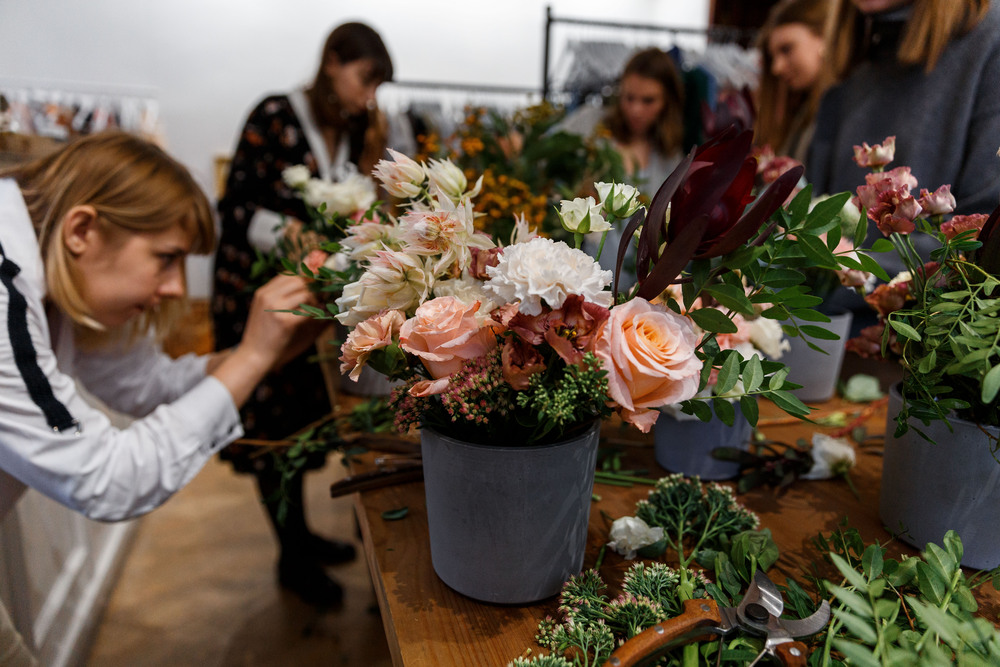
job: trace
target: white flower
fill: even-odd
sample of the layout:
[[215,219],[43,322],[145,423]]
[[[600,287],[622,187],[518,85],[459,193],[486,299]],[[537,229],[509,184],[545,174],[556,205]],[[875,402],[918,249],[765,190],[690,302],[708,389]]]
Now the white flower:
[[611,271],[602,270],[597,262],[583,251],[571,248],[563,242],[558,242],[545,238],[535,238],[530,241],[506,247],[499,256],[499,265],[487,268],[488,280],[485,286],[505,302],[520,301],[519,311],[530,316],[542,313],[542,302],[554,309],[560,308],[568,295],[575,294],[582,296],[585,300],[609,308],[612,302],[612,295],[606,288],[610,285],[613,275]]
[[459,202],[465,194],[468,183],[465,175],[461,169],[449,160],[440,160],[430,159],[430,166],[427,171],[431,191],[437,190],[453,202]]
[[421,258],[403,252],[386,250],[378,252],[371,260],[368,268],[359,280],[346,286],[341,297],[336,300],[339,312],[336,319],[346,326],[352,327],[385,309],[395,309],[410,313],[427,298],[434,280],[427,271]]
[[912,274],[908,271],[900,271],[896,276],[892,278],[888,284],[891,288],[901,283],[910,282],[912,279]]
[[627,516],[615,520],[612,524],[609,534],[610,540],[607,545],[627,559],[635,559],[637,550],[655,543],[663,539],[664,531],[663,527],[651,527],[640,518],[631,516]]
[[359,264],[373,256],[380,250],[400,250],[399,231],[395,225],[385,224],[373,221],[365,221],[347,227],[345,237],[340,244],[348,250],[350,260]]
[[324,262],[323,266],[334,271],[344,271],[350,268],[351,263],[350,262],[349,255],[343,252],[330,254]]
[[827,479],[845,473],[856,464],[856,456],[854,448],[844,439],[839,439],[820,433],[815,433],[812,438],[812,455],[814,463],[811,469],[800,478],[811,480]]
[[602,207],[591,197],[584,198],[577,198],[573,200],[562,200],[559,215],[563,227],[570,232],[585,234],[592,232],[603,232],[611,229],[611,225],[601,215]]
[[630,217],[640,208],[639,193],[632,185],[598,182],[594,186],[598,193],[604,213],[611,216],[621,219]]
[[327,213],[334,213],[344,216],[349,216],[359,211],[365,211],[376,199],[374,184],[370,179],[359,174],[351,174],[342,182],[334,183],[319,179],[311,179],[305,184],[303,199],[307,205],[318,208],[325,203]]
[[511,245],[526,242],[539,236],[535,231],[530,229],[529,224],[523,213],[514,217],[515,222],[510,241]]
[[400,198],[412,198],[419,195],[426,177],[425,167],[411,158],[392,149],[387,149],[393,160],[380,160],[376,165],[372,174],[381,182],[390,195]]
[[784,352],[790,349],[790,342],[786,339],[778,321],[763,317],[759,317],[750,321],[750,340],[754,347],[761,351],[771,359],[780,359]]
[[311,173],[308,167],[300,164],[285,168],[282,172],[282,179],[288,186],[296,189],[300,189],[304,187],[311,178]]

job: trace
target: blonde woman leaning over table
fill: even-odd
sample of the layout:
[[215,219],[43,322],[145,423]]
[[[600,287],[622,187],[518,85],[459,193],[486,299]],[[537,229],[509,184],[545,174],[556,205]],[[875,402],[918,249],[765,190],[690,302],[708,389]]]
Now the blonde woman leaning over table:
[[[171,359],[159,349],[156,335],[167,333],[185,299],[184,257],[211,251],[216,238],[209,203],[186,170],[154,144],[115,131],[83,138],[40,160],[0,172],[0,340],[0,498],[0,514],[6,512],[26,485],[95,520],[117,521],[149,512],[190,481],[215,452],[243,434],[237,411],[258,381],[281,361],[311,343],[315,327],[306,319],[278,311],[313,301],[305,283],[295,276],[281,276],[257,291],[242,340],[224,353]],[[136,418],[126,429],[115,428],[104,413],[90,406],[77,390],[77,382],[113,409]]]

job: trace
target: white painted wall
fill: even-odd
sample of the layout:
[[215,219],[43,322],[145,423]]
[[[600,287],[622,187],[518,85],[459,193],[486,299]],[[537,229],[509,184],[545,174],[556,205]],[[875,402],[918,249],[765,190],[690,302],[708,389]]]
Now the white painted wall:
[[[283,91],[308,81],[314,73],[322,43],[332,27],[347,20],[362,20],[379,31],[393,56],[397,80],[426,80],[540,88],[546,5],[551,6],[555,16],[702,28],[707,25],[710,0],[464,0],[355,0],[86,0],[0,0],[0,79],[40,85],[151,94],[158,97],[167,146],[212,193],[212,158],[231,151],[246,113],[265,92]],[[191,288],[195,297],[207,293],[208,266],[192,263]]]

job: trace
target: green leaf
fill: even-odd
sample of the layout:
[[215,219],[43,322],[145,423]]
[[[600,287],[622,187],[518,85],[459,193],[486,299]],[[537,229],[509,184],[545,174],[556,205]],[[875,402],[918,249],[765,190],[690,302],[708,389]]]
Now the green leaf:
[[926,562],[921,561],[917,563],[917,579],[919,588],[924,597],[928,599],[933,605],[941,605],[947,592],[948,584],[940,572],[936,570]]
[[845,639],[837,638],[833,640],[833,644],[848,660],[850,665],[857,665],[860,667],[881,667],[881,663],[876,657],[873,652],[864,646]]
[[716,333],[738,333],[738,328],[734,322],[722,312],[714,308],[702,308],[695,310],[689,312],[690,316],[699,327],[706,331]]
[[869,581],[881,577],[883,566],[883,549],[875,544],[871,544],[866,549],[862,558],[862,563],[865,574]]
[[831,553],[830,556],[834,564],[850,585],[862,590],[867,589],[867,582],[864,576],[852,567],[843,557],[836,553]]
[[866,213],[862,211],[853,232],[854,246],[858,247],[862,246],[867,236],[868,226],[868,221]]
[[790,216],[792,221],[797,221],[804,220],[809,213],[809,206],[811,202],[813,188],[812,184],[809,184],[797,193],[790,203],[786,207]]
[[813,325],[804,325],[800,327],[800,331],[805,335],[815,338],[825,340],[839,340],[839,336],[835,333],[825,328]]
[[729,353],[721,367],[718,374],[715,393],[719,394],[723,394],[727,393],[733,389],[739,379],[740,363],[740,355],[737,353]]
[[903,322],[894,319],[890,319],[889,324],[899,335],[919,343],[922,339],[918,331],[911,326]]
[[818,311],[811,309],[794,309],[791,314],[795,318],[802,321],[828,323],[832,320],[828,316]]
[[805,281],[805,277],[802,272],[788,269],[773,269],[766,272],[763,279],[770,288],[779,289],[801,284]]
[[816,266],[827,268],[838,268],[839,265],[835,257],[827,246],[816,237],[803,236],[799,238],[799,247],[806,256],[814,262]]
[[991,403],[996,397],[1000,388],[1000,364],[994,366],[988,371],[984,377],[982,385],[981,400],[984,403]]
[[871,606],[867,600],[855,591],[843,587],[832,585],[827,586],[831,593],[847,607],[856,614],[859,614],[867,618],[873,618],[873,611]]
[[735,419],[735,409],[729,400],[717,397],[713,399],[713,406],[716,416],[728,426],[732,426]]
[[805,416],[810,413],[810,409],[799,399],[788,391],[784,390],[775,390],[766,392],[766,396],[782,410],[794,416]]
[[949,581],[954,573],[958,564],[956,560],[945,550],[936,544],[928,542],[924,555],[926,562],[934,567],[942,576],[945,581]]
[[[880,279],[886,282],[889,282],[890,278],[888,274],[885,270],[879,263],[865,252],[858,252],[858,256],[865,271],[871,273]],[[892,247],[890,242],[890,244],[890,250]],[[877,241],[875,245],[879,244]]]
[[850,633],[865,643],[874,645],[878,638],[875,629],[871,626],[870,622],[842,609],[837,609],[833,611],[833,615],[844,624]]
[[393,521],[403,519],[408,513],[408,507],[403,507],[391,510],[387,510],[381,513],[382,518],[387,521]]
[[832,228],[834,223],[839,226],[839,215],[845,204],[851,197],[851,192],[843,192],[831,196],[817,203],[807,217],[807,226],[818,233]]
[[719,284],[707,286],[702,290],[714,297],[719,304],[729,309],[748,316],[754,315],[754,309],[753,305],[742,288],[733,285]]
[[744,390],[749,393],[757,391],[761,385],[764,376],[760,359],[755,353],[745,364],[743,370],[743,378]]
[[697,400],[691,400],[684,403],[685,407],[691,408],[691,413],[698,417],[703,422],[711,421],[713,416],[712,411],[705,401]]
[[895,249],[891,241],[885,238],[879,238],[874,241],[871,247],[871,251],[876,252],[889,252]]

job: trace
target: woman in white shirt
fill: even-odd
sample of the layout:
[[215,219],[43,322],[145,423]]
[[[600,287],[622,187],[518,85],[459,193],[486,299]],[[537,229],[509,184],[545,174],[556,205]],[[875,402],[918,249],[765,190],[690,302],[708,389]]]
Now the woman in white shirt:
[[[26,485],[93,519],[115,521],[149,512],[192,479],[214,453],[243,434],[237,411],[259,380],[282,360],[306,347],[315,333],[308,320],[282,311],[313,300],[304,280],[282,275],[257,291],[242,339],[232,350],[199,357],[190,355],[173,361],[160,350],[154,334],[168,331],[185,298],[184,258],[190,253],[210,253],[215,243],[214,221],[206,198],[186,170],[155,145],[115,131],[83,138],[40,160],[0,173],[0,516],[6,512]],[[114,428],[105,413],[88,404],[77,389],[77,382],[113,409],[137,418],[125,429]]]

